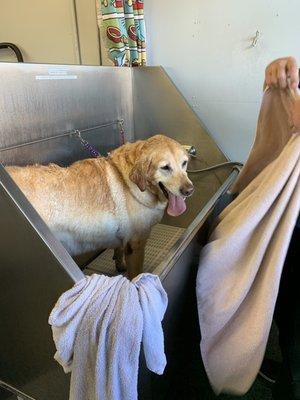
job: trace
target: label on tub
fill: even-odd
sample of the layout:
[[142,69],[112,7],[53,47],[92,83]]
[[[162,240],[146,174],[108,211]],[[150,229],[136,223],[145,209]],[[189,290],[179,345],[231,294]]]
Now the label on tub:
[[68,75],[68,70],[66,67],[62,67],[58,66],[60,67],[50,67],[48,70],[48,74],[42,75],[36,75],[36,80],[72,80],[77,79],[77,75]]

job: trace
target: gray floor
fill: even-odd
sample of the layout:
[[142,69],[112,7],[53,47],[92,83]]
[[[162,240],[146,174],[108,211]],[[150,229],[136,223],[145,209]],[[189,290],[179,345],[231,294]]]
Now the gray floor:
[[[171,382],[170,386],[162,396],[157,396],[152,400],[212,400],[216,399],[225,400],[272,400],[271,386],[265,382],[262,378],[258,377],[246,395],[240,397],[227,395],[216,396],[213,392],[207,379],[204,368],[201,361],[200,348],[200,336],[198,319],[196,309],[196,300],[194,294],[191,294],[190,299],[186,305],[186,312],[180,327],[178,340],[176,344],[176,358],[177,366],[173,367]],[[278,333],[274,324],[271,331],[266,352],[266,356],[276,361],[280,361],[281,357],[278,344]],[[284,396],[281,400],[287,400]]]
[[[226,395],[215,396],[211,389],[206,377],[200,358],[199,343],[199,332],[195,315],[192,311],[189,304],[187,307],[190,312],[186,314],[186,319],[183,323],[183,329],[180,329],[181,333],[178,338],[176,345],[176,352],[178,351],[179,362],[172,370],[166,372],[172,374],[171,385],[168,381],[168,388],[164,388],[164,383],[160,381],[161,377],[153,375],[154,381],[157,381],[158,393],[150,400],[213,400],[217,399],[222,400],[234,400],[238,399],[245,400],[272,400],[271,389],[259,378],[255,382],[249,392],[242,397],[238,397]],[[280,361],[280,354],[278,350],[277,335],[276,329],[273,325],[267,349],[267,355],[276,361]],[[6,399],[13,400],[17,400],[16,396],[11,396]],[[190,329],[193,322],[195,329]],[[187,319],[190,323],[186,324]],[[194,318],[194,321],[190,320]]]

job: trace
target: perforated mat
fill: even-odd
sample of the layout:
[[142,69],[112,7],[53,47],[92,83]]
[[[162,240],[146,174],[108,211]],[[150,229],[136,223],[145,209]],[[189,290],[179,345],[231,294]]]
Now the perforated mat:
[[[162,224],[157,224],[152,230],[145,249],[145,258],[143,272],[152,272],[164,259],[167,255],[169,251],[186,229]],[[109,275],[117,275],[113,258],[113,250],[106,250],[90,263],[87,268],[86,273],[89,274],[96,272],[100,272]]]

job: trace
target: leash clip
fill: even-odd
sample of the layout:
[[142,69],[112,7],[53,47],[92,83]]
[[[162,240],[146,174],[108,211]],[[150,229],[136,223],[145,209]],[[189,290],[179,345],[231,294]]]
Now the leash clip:
[[74,129],[72,132],[72,134],[79,138],[79,139],[83,140],[81,136],[81,131],[77,129]]

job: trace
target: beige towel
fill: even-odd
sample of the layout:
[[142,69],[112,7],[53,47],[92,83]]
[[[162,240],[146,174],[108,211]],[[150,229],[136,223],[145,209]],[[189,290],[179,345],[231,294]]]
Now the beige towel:
[[243,395],[251,386],[258,372],[264,355],[273,315],[282,269],[292,233],[300,208],[300,137],[298,133],[294,133],[291,121],[291,106],[296,94],[289,91],[267,90],[264,95],[259,118],[255,142],[247,162],[232,190],[242,193],[221,213],[218,223],[201,255],[197,281],[198,311],[202,338],[201,349],[204,365],[211,384],[216,393],[224,392]]

